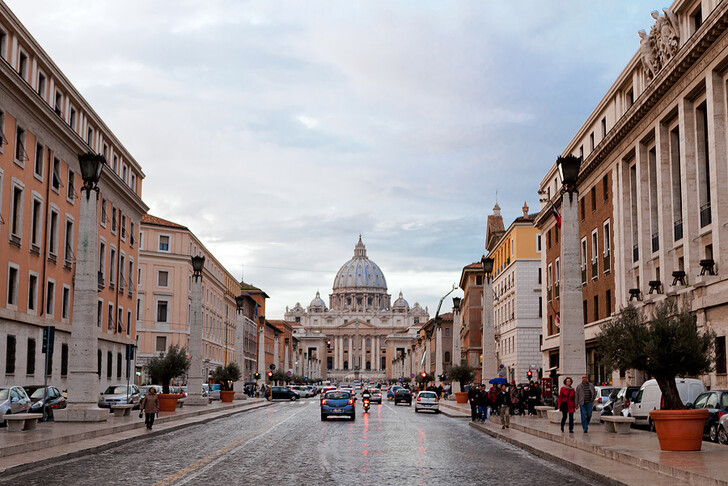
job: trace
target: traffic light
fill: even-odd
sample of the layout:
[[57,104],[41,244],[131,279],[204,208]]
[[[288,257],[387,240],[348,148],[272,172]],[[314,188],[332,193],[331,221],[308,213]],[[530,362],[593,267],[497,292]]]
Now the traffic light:
[[261,379],[259,378],[261,377],[260,373],[256,372],[253,376],[255,380]]
[[331,343],[332,343],[330,339],[329,338],[326,342],[327,348],[330,348],[331,347]]
[[427,377],[427,373],[423,371],[421,374],[422,378],[426,378]]
[[532,371],[529,370],[527,373],[527,376],[528,380],[531,380],[533,375]]
[[272,371],[268,371],[267,374],[268,378],[272,378],[273,374],[273,372]]

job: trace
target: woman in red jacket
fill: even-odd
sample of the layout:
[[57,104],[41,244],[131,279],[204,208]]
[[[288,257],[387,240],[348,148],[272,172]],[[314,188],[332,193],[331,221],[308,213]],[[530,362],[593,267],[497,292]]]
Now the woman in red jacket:
[[569,433],[573,433],[574,420],[573,415],[575,411],[575,391],[572,387],[573,380],[568,376],[564,381],[564,386],[561,387],[558,397],[558,409],[562,412],[561,431],[564,432],[564,427],[568,413],[569,423]]

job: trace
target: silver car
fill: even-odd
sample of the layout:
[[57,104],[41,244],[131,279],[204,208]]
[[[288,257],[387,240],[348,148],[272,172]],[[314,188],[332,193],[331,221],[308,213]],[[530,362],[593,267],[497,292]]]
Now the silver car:
[[140,401],[140,391],[137,385],[129,385],[124,384],[109,386],[106,390],[99,395],[98,406],[102,408],[109,408],[116,405],[123,404],[130,404],[134,405],[134,408],[138,408]]
[[[28,412],[30,409],[32,404],[31,400],[23,388],[19,386],[7,386],[5,387],[0,387],[0,420],[6,414],[14,414]],[[7,422],[2,419],[2,425],[7,426]]]

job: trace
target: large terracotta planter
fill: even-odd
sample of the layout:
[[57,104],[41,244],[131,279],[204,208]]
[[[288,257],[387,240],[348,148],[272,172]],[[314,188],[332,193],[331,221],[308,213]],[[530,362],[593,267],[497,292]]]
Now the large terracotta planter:
[[455,392],[456,403],[460,404],[464,404],[468,402],[468,393],[466,392]]
[[163,412],[174,412],[177,407],[177,403],[179,396],[178,394],[166,394],[160,393],[157,395],[159,404],[159,410]]
[[700,451],[702,445],[705,422],[709,414],[708,409],[690,409],[688,410],[654,410],[650,412],[650,416],[654,423],[660,445],[661,450],[676,451]]
[[234,399],[235,391],[231,391],[221,390],[220,392],[220,396],[221,402],[227,403],[231,403]]

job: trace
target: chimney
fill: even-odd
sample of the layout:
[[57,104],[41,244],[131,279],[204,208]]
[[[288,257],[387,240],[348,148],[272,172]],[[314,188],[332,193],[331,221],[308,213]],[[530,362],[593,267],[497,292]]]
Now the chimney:
[[524,219],[526,217],[528,217],[529,212],[529,208],[526,202],[524,200],[524,206],[522,207],[523,215]]

